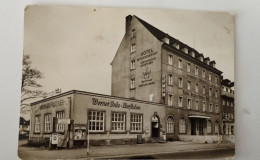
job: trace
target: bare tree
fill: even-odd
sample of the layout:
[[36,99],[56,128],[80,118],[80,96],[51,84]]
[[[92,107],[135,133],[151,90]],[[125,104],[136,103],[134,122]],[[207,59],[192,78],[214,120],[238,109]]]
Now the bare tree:
[[43,91],[42,91],[37,88],[43,87],[36,81],[39,79],[43,78],[43,73],[36,69],[31,67],[32,62],[29,55],[24,55],[23,58],[22,80],[21,89],[21,105],[20,112],[23,113],[30,111],[29,103],[34,99],[37,98],[41,97],[43,95]]

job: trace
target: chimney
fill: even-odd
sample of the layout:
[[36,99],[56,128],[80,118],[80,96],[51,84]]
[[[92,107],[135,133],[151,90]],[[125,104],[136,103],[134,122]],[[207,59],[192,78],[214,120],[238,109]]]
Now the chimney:
[[131,23],[132,17],[133,16],[129,15],[126,17],[125,28],[126,30],[125,31],[127,32],[129,28]]

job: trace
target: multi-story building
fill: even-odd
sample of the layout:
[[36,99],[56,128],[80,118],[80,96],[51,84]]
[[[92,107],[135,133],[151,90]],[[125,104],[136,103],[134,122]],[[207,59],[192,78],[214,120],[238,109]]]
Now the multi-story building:
[[220,126],[222,124],[221,113],[221,98],[220,94],[221,90],[221,86],[220,79],[222,72],[215,67],[216,63],[197,51],[191,47],[174,38],[151,25],[136,16],[126,16],[126,30],[122,41],[112,62],[112,96],[117,96],[166,104],[167,106],[167,117],[165,118],[167,138],[175,139],[179,138],[185,140],[204,137],[199,135],[218,135]]
[[222,107],[223,125],[223,134],[226,135],[234,135],[234,128],[235,116],[234,107],[235,109],[234,100],[234,83],[227,79],[225,79],[221,81],[222,87],[221,91]]

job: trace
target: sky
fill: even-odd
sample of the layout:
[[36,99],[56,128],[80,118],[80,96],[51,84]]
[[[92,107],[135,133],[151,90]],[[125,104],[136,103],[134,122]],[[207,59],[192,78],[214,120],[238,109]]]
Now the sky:
[[43,86],[41,89],[46,92],[50,92],[60,87],[63,93],[72,89],[110,95],[111,93],[111,63],[125,32],[125,17],[128,15],[135,15],[173,37],[194,48],[200,53],[204,53],[204,56],[216,61],[216,68],[223,71],[223,77],[234,81],[234,16],[226,12],[208,12],[196,11],[172,10],[112,8],[89,8],[85,6],[29,6],[25,9],[24,32],[24,54],[31,55],[32,65],[44,74],[44,78],[37,81]]

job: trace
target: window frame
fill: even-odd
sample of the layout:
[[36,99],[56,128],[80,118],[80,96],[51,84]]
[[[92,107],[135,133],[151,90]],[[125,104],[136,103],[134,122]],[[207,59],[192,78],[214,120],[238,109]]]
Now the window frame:
[[183,60],[180,58],[178,58],[178,68],[181,69],[183,68]]
[[[126,127],[127,121],[126,117],[126,115],[127,117],[126,112],[120,112],[112,111],[111,114],[111,133],[126,133]],[[117,128],[118,129],[118,126],[120,126],[121,129],[121,124],[123,126],[123,130],[119,129],[121,130],[116,130],[114,128],[116,127],[112,127],[116,124]],[[121,118],[123,118],[123,121],[117,121]],[[118,115],[116,116],[118,117],[114,117],[114,115]],[[118,116],[120,114],[121,116]],[[122,115],[124,116],[122,117],[121,117]],[[120,125],[118,125],[119,123]]]
[[179,77],[178,86],[179,88],[183,88],[183,78],[181,77]]
[[[105,133],[106,121],[106,111],[102,110],[88,110],[88,115],[87,115],[89,123],[88,125],[88,129],[90,133]],[[99,115],[99,117],[97,120],[97,114],[95,114],[95,119],[90,119],[92,118],[94,114],[93,113],[90,117],[90,113],[93,112],[98,113],[103,113],[103,114],[103,118],[101,121],[100,117],[102,117],[102,116]],[[100,124],[101,123],[103,124],[102,127],[104,129],[98,129],[97,131],[96,126],[100,126],[98,127],[100,128],[101,125]],[[95,129],[93,131],[92,127],[93,125]],[[99,125],[97,125],[98,123]]]
[[183,107],[183,98],[184,97],[180,96],[178,98],[178,107]]
[[135,52],[136,52],[136,43],[132,43],[130,46],[130,52],[131,54]]
[[[183,115],[181,118],[180,116],[179,123],[179,127],[178,125],[179,129],[179,134],[186,134],[187,131],[186,126],[187,126],[186,122],[187,124],[186,119]],[[184,124],[181,123],[181,120],[183,120]]]
[[[57,123],[55,127],[56,127],[55,130],[56,128],[56,132],[64,132],[65,130],[65,124],[58,124],[58,122]],[[59,113],[63,113],[63,117],[60,118],[65,118],[65,111],[63,110],[61,111],[56,111],[56,114],[55,115],[57,120],[57,122],[59,118],[58,118],[57,114]]]
[[[187,98],[187,108],[190,109],[192,108],[192,98]],[[190,99],[190,104],[189,102]]]
[[[41,119],[40,121],[41,115],[35,115],[34,121],[35,119],[34,126],[34,133],[40,133],[41,131]],[[37,120],[38,117],[38,122]],[[39,127],[36,127],[37,126]],[[37,129],[39,130],[36,130]]]
[[191,71],[191,63],[189,62],[187,62],[187,72],[190,73]]
[[[207,127],[206,132],[207,134],[211,134],[212,132],[212,124],[211,120],[207,120]],[[210,125],[209,126],[209,124],[210,124]]]
[[[175,119],[174,118],[172,115],[168,115],[166,121],[166,133],[169,134],[174,134],[175,129],[173,128],[175,127],[174,122]],[[169,121],[170,117],[171,118],[172,118],[170,123]]]
[[[47,113],[45,114],[44,115],[44,132],[47,133],[51,132],[52,130],[52,124],[51,126],[52,122],[52,114],[51,113]],[[48,117],[50,119],[45,119]],[[46,121],[47,120],[49,121]]]
[[132,62],[131,63],[130,68],[131,70],[135,70],[135,59],[134,59],[130,61]]
[[188,80],[187,83],[187,90],[189,90],[190,92],[191,88],[191,80]]
[[168,54],[168,64],[172,66],[173,64],[173,55],[172,54]]
[[196,64],[195,67],[195,74],[194,72],[195,76],[199,76],[199,68]]
[[[168,100],[168,106],[173,106],[173,94],[172,93],[168,93],[168,98],[167,96]],[[170,99],[170,97],[171,97],[171,98]]]
[[130,81],[130,89],[135,89],[136,88],[135,83],[135,78],[131,78]]
[[173,74],[168,74],[168,84],[169,86],[173,86]]
[[[142,133],[143,131],[143,125],[144,127],[143,122],[143,114],[141,113],[130,113],[130,133]],[[141,122],[132,122],[132,115],[138,116],[138,115],[142,117],[140,118]],[[139,124],[141,124],[140,130],[132,130],[132,123]]]

